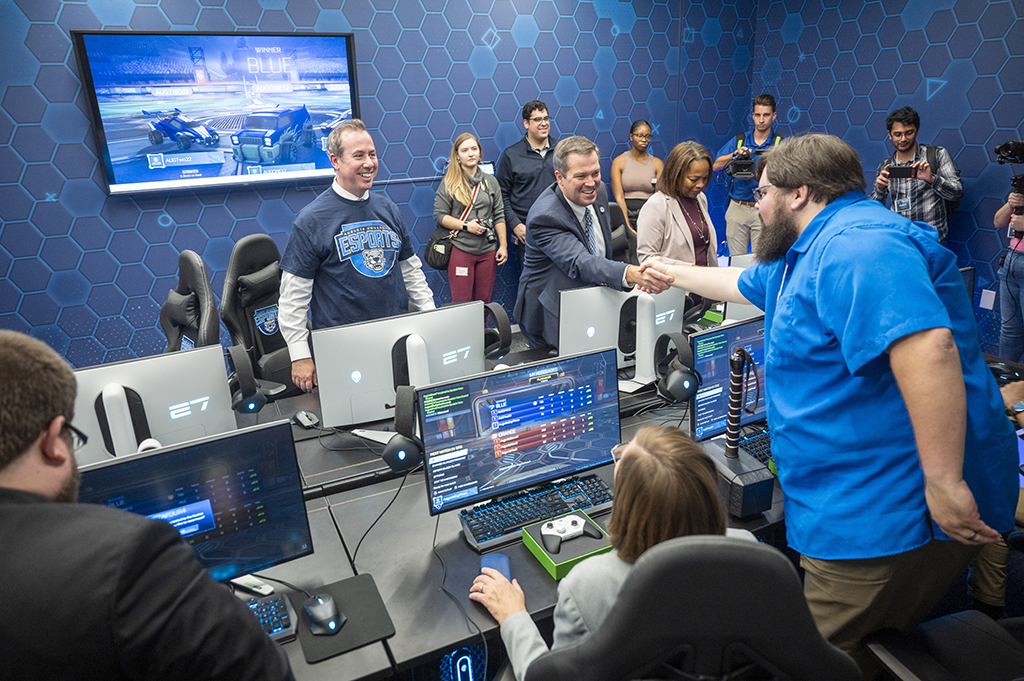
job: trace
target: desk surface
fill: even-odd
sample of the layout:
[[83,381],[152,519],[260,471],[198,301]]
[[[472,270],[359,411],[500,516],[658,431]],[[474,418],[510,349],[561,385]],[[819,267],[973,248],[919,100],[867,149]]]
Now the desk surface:
[[[314,547],[314,554],[263,571],[267,576],[284,580],[312,592],[327,584],[354,576],[349,560],[333,522],[325,500],[321,499],[306,503]],[[283,645],[296,679],[335,679],[341,681],[363,679],[369,681],[391,677],[392,668],[383,644],[379,641],[312,665],[306,663],[300,643],[297,639]]]
[[[356,572],[373,575],[396,628],[396,635],[386,642],[400,671],[434,658],[459,646],[478,641],[480,634],[465,618],[458,605],[441,590],[442,581],[477,627],[490,637],[496,634],[497,623],[483,607],[469,600],[469,588],[480,569],[480,557],[463,538],[457,512],[429,517],[423,472],[410,474],[400,493],[395,497],[401,481],[396,480],[331,496],[331,511],[337,520],[350,555],[365,531],[393,498],[395,502],[362,543],[355,561]],[[511,572],[525,592],[527,609],[535,619],[549,617],[553,611],[557,595],[557,584],[520,541],[499,550],[509,556]],[[610,484],[612,467],[608,465],[597,470]],[[437,551],[445,566],[432,551],[435,526]]]
[[[428,512],[423,471],[411,474],[396,497],[402,479],[394,477],[376,454],[382,447],[346,433],[296,443],[300,464],[307,486],[347,480],[344,490],[329,497],[330,513],[324,499],[308,503],[316,553],[311,557],[273,568],[269,573],[309,589],[356,574],[372,574],[397,631],[392,638],[314,665],[306,665],[298,641],[285,645],[297,678],[377,679],[390,673],[384,647],[388,649],[399,672],[433,660],[458,647],[479,642],[481,630],[492,641],[497,635],[497,623],[482,606],[468,600],[469,586],[480,571],[480,557],[463,538],[457,512],[431,517]],[[557,584],[520,541],[499,550],[509,556],[511,571],[525,592],[527,609],[535,620],[551,617],[557,598]],[[683,409],[669,406],[622,420],[622,441],[630,439],[639,428],[648,425],[680,426]],[[772,511],[744,522],[730,519],[730,526],[756,531],[782,520],[782,495],[777,486]],[[394,498],[394,502],[361,543],[353,570],[349,560],[365,532]],[[612,465],[596,470],[611,485]],[[279,414],[286,417],[302,406],[285,404]],[[344,548],[338,540],[331,515],[343,536]],[[441,584],[451,592],[455,600],[446,595]],[[437,555],[433,554],[435,531]]]

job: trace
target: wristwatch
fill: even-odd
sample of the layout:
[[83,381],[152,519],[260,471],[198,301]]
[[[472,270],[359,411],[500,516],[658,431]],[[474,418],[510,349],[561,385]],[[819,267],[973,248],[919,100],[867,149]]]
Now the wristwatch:
[[1010,406],[1006,407],[1005,411],[1007,416],[1012,420],[1016,421],[1019,414],[1024,413],[1024,401],[1019,401]]

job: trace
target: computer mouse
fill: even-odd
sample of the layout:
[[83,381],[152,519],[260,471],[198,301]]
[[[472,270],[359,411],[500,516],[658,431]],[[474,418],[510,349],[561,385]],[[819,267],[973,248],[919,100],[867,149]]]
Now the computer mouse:
[[318,417],[314,414],[308,411],[303,410],[295,413],[292,419],[292,423],[300,426],[306,429],[311,429],[317,427],[320,422]]
[[310,619],[310,630],[313,635],[333,635],[338,633],[347,620],[346,616],[338,611],[333,598],[330,594],[315,594],[303,602],[303,607]]

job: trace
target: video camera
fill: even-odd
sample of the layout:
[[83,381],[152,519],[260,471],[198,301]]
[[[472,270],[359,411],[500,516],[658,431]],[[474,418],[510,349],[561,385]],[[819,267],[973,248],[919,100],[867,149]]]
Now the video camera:
[[752,156],[759,156],[767,150],[761,149],[746,153],[737,153],[733,156],[733,160],[726,170],[726,172],[736,179],[752,179],[756,177],[756,162]]
[[[1024,163],[1024,140],[1014,140],[1003,143],[995,148],[996,159],[999,164],[1012,163]],[[1012,190],[1016,193],[1024,194],[1024,174],[1012,176],[1011,181]],[[1024,206],[1016,206],[1014,209],[1014,215],[1020,215],[1024,214]]]

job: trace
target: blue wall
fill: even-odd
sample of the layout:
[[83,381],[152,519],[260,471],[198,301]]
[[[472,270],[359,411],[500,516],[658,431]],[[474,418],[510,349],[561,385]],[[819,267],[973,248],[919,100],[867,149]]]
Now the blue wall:
[[[188,247],[204,256],[219,293],[232,243],[248,233],[267,232],[284,248],[293,217],[324,185],[295,184],[257,190],[191,193],[140,199],[105,197],[67,32],[74,29],[355,32],[362,111],[383,159],[377,185],[399,204],[421,247],[433,228],[432,207],[436,176],[457,133],[470,128],[480,136],[488,160],[521,135],[520,102],[537,97],[549,103],[555,135],[582,134],[597,140],[608,168],[611,158],[626,149],[630,120],[647,117],[654,126],[653,152],[662,157],[679,141],[696,138],[714,151],[747,123],[751,96],[765,90],[777,96],[782,132],[828,131],[848,139],[870,168],[886,156],[884,114],[907,103],[923,114],[921,139],[945,145],[962,168],[967,193],[951,226],[950,244],[963,265],[977,265],[980,284],[991,286],[1001,243],[989,225],[1009,186],[1010,169],[991,163],[993,145],[1024,136],[1024,4],[970,0],[890,0],[874,2],[736,0],[699,3],[646,1],[506,0],[92,0],[0,0],[0,65],[0,327],[24,330],[46,340],[78,367],[159,352],[165,344],[157,325],[158,308],[175,279],[177,252]],[[511,264],[501,268],[494,296],[511,309],[518,270]],[[724,185],[711,188],[714,220],[722,224]],[[439,301],[451,299],[443,274],[427,275]],[[983,337],[991,344],[997,333],[995,315],[981,315]]]

